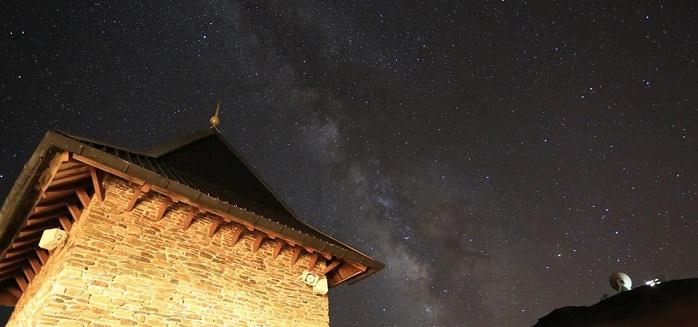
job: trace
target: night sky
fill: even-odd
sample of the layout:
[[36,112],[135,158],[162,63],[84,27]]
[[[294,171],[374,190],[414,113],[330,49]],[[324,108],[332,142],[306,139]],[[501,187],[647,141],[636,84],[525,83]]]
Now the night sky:
[[698,276],[698,7],[695,1],[427,1],[428,5],[405,2],[219,1],[97,1],[3,1],[0,5],[0,199],[4,199],[22,167],[45,132],[54,128],[135,148],[151,146],[205,128],[218,98],[222,98],[221,132],[305,221],[386,263],[386,269],[359,284],[340,286],[330,292],[332,326],[526,326],[560,306],[593,304],[611,290],[606,279],[612,271],[626,271],[637,283],[656,277],[674,279]]

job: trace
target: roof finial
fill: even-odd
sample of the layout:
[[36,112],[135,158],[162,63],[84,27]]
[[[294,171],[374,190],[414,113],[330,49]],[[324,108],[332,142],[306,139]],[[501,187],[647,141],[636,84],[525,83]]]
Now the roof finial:
[[217,130],[217,126],[220,124],[220,120],[219,115],[220,109],[221,99],[219,98],[217,103],[215,112],[213,116],[209,120],[211,127],[212,128]]

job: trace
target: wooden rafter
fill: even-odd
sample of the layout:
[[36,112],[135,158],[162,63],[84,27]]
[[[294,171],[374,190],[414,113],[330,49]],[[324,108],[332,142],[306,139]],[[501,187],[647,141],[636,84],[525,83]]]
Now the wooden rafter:
[[328,264],[321,274],[325,275],[329,273],[337,267],[342,261],[338,260],[334,260]]
[[26,266],[26,265],[22,267],[22,271],[24,274],[24,275],[29,283],[34,279],[35,275],[35,273],[30,266]]
[[222,219],[220,219],[217,217],[215,218],[214,218],[209,228],[208,235],[209,238],[213,237],[222,222]]
[[22,247],[24,248],[12,249],[8,250],[5,254],[4,259],[9,259],[29,252],[33,252],[35,248],[34,244],[29,245],[31,246]]
[[66,160],[68,161],[64,161],[60,166],[58,170],[58,172],[60,172],[73,169],[79,167],[84,167],[84,165],[82,162],[71,160]]
[[25,292],[28,285],[28,283],[23,274],[19,273],[15,275],[15,280],[19,288],[22,292]]
[[60,216],[59,218],[59,222],[64,231],[68,232],[70,231],[72,227],[72,223],[68,217],[64,216]]
[[28,229],[24,229],[19,232],[16,237],[16,239],[25,239],[29,237],[34,236],[43,232],[44,228],[38,227],[40,228]]
[[39,225],[55,220],[59,215],[55,214],[54,215],[42,216],[30,216],[27,220],[25,226],[30,226]]
[[17,298],[21,297],[22,293],[19,289],[13,286],[9,286],[11,287],[7,287],[6,290]]
[[259,232],[256,236],[254,241],[252,245],[252,251],[255,252],[259,249],[265,237],[265,235],[260,233]]
[[67,207],[69,212],[74,221],[78,221],[79,220],[81,215],[81,211],[79,207],[73,203],[71,203],[67,205]]
[[290,264],[293,265],[295,264],[300,256],[302,249],[301,247],[297,246],[295,246],[292,251],[292,255]]
[[91,199],[87,192],[84,188],[79,188],[75,190],[76,194],[83,207],[83,208],[87,208],[89,205]]
[[335,268],[332,274],[328,275],[329,286],[335,286],[349,279],[366,271],[367,267],[360,264],[347,261],[343,261],[342,264]]
[[37,258],[38,258],[42,265],[46,264],[47,260],[48,262],[49,255],[47,251],[46,250],[37,248],[36,251]]
[[95,194],[95,198],[99,201],[103,201],[105,196],[104,191],[102,180],[101,172],[100,172],[94,167],[90,167],[90,171],[89,175],[91,178]]
[[278,239],[275,239],[275,246],[272,254],[272,258],[275,259],[279,254],[283,248],[284,246],[284,241],[280,239],[276,238]]
[[17,273],[18,267],[14,266],[16,267],[10,267],[6,269],[0,270],[0,281],[10,278],[13,278]]
[[40,239],[40,237],[35,237],[37,238],[33,238],[25,240],[17,240],[13,241],[10,247],[14,249],[15,248],[20,248],[28,244],[37,243]]
[[43,214],[41,213],[51,212],[62,208],[69,204],[69,202],[61,202],[57,203],[48,205],[37,205],[32,211],[32,215]]
[[89,173],[78,174],[80,175],[75,175],[59,179],[55,179],[51,181],[50,187],[53,188],[60,186],[76,183],[76,182],[81,181],[90,177],[90,173],[88,172]]
[[53,200],[60,199],[64,197],[71,196],[74,192],[75,191],[72,188],[61,190],[48,191],[44,192],[41,197],[41,201],[44,202],[52,201]]
[[0,263],[0,269],[3,269],[7,267],[12,266],[25,260],[28,258],[28,255],[25,254],[25,255],[18,256],[14,258],[12,258],[8,260],[4,260],[1,262]]
[[240,238],[242,234],[245,229],[243,226],[239,225],[237,225],[235,231],[233,232],[232,239],[232,244],[233,246],[236,245]]
[[42,265],[40,261],[36,258],[30,258],[29,261],[31,267],[36,274],[38,274],[40,271],[42,267]]
[[80,175],[84,175],[89,172],[90,168],[87,166],[82,165],[74,168],[62,170],[60,170],[54,175],[54,179],[60,179],[73,176]]

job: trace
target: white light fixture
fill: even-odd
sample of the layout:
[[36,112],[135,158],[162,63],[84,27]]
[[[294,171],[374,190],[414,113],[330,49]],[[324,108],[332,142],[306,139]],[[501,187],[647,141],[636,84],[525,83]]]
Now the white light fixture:
[[39,242],[39,247],[48,250],[53,250],[57,247],[62,246],[65,242],[67,238],[67,233],[59,228],[50,228],[52,229],[47,229],[43,231],[42,236]]
[[313,293],[319,295],[323,295],[327,294],[328,290],[328,284],[327,279],[323,276],[319,276],[309,271],[304,271],[299,278],[302,281],[307,285],[313,287]]

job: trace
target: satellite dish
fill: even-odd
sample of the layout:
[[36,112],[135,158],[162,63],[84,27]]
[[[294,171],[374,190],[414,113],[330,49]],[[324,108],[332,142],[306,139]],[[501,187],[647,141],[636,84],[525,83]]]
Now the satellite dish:
[[620,292],[630,290],[632,286],[632,282],[630,278],[627,274],[620,272],[614,272],[609,278],[609,284],[615,291]]

